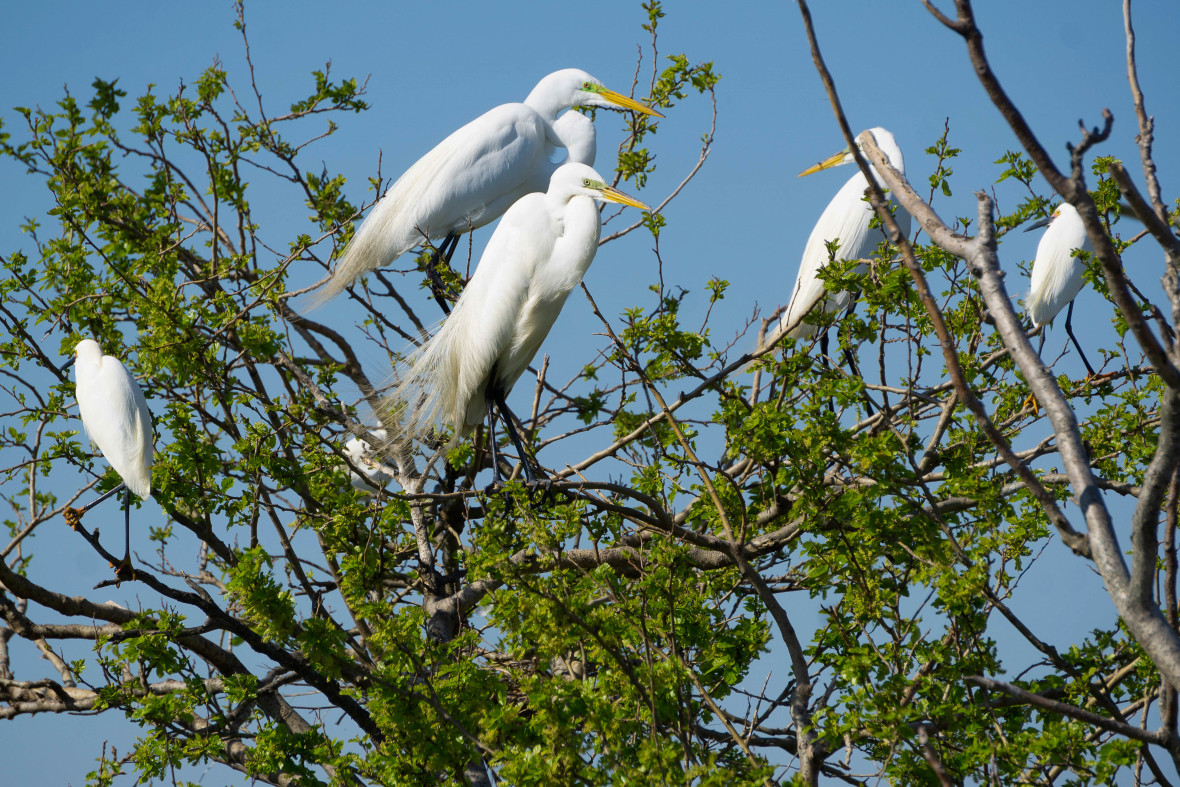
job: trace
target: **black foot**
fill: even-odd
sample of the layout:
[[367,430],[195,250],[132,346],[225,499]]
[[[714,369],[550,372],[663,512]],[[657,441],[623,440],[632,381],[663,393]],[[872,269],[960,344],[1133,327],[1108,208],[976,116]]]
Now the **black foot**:
[[[553,480],[547,477],[529,481],[526,485],[529,491],[530,504],[533,510],[538,510],[546,508],[553,502],[554,487]],[[533,493],[541,489],[541,494],[539,499],[534,499]]]

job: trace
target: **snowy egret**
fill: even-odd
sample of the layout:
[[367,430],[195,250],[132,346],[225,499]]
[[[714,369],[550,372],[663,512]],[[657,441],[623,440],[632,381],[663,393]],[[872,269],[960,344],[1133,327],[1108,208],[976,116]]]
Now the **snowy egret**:
[[[868,183],[862,172],[858,172],[849,179],[828,204],[812,231],[805,247],[791,298],[780,320],[782,328],[797,322],[786,334],[794,339],[814,336],[817,326],[802,319],[814,309],[827,313],[836,312],[846,307],[849,301],[849,292],[825,292],[825,284],[816,274],[834,256],[835,261],[863,259],[872,256],[885,233],[870,233],[870,222],[874,214],[873,206],[864,198]],[[894,168],[904,174],[904,158],[892,134],[885,129],[877,127],[869,130]],[[854,162],[852,154],[846,149],[800,173],[800,177],[825,169]],[[910,232],[910,215],[898,207],[894,215],[904,236]],[[834,255],[829,255],[827,244],[837,240],[840,245]],[[883,189],[887,188],[870,164],[876,182]],[[867,265],[861,264],[855,269],[859,273],[867,272]]]
[[[577,286],[594,259],[600,234],[600,216],[595,201],[610,201],[650,211],[647,205],[608,185],[590,166],[571,162],[560,167],[552,176],[546,193],[532,193],[518,200],[505,214],[490,239],[473,276],[438,332],[412,354],[390,400],[391,410],[404,429],[403,440],[418,439],[434,432],[439,421],[452,429],[454,441],[488,418],[490,429],[494,421],[493,405],[499,408],[530,483],[538,480],[524,451],[505,398],[537,352],[573,288]],[[494,472],[499,476],[494,434],[489,436]]]
[[460,234],[492,222],[525,194],[544,191],[556,166],[550,160],[557,146],[567,148],[567,161],[593,164],[593,124],[573,117],[558,123],[558,113],[573,106],[621,108],[662,118],[659,113],[630,98],[604,87],[600,81],[580,69],[563,69],[543,78],[522,103],[505,104],[494,108],[451,134],[409,168],[382,196],[344,252],[317,299],[320,304],[340,293],[361,275],[390,264],[403,253],[431,238],[445,238],[435,259],[449,259]]
[[[384,487],[392,476],[387,469],[375,458],[375,452],[371,444],[365,439],[357,437],[346,442],[343,452],[353,467],[360,469],[361,473],[351,470],[349,474],[352,487],[356,490],[370,494]],[[375,429],[370,432],[371,436],[381,443],[387,442],[387,433],[385,429]]]
[[[121,579],[132,573],[129,543],[130,493],[147,500],[151,491],[151,469],[153,461],[153,435],[150,414],[141,389],[119,359],[103,354],[99,344],[90,338],[77,343],[73,362],[76,381],[76,399],[85,430],[107,460],[123,480],[125,523],[125,556],[114,568]],[[78,520],[89,509],[119,491],[118,487],[83,508],[72,512]]]
[[1093,249],[1082,220],[1076,209],[1070,203],[1061,203],[1050,216],[1027,227],[1026,232],[1049,225],[1039,241],[1031,276],[1031,285],[1027,305],[1028,312],[1035,326],[1042,326],[1052,322],[1061,309],[1069,304],[1064,327],[1092,378],[1095,374],[1073,332],[1071,323],[1074,299],[1083,287],[1084,262],[1074,257],[1079,249],[1090,254]]

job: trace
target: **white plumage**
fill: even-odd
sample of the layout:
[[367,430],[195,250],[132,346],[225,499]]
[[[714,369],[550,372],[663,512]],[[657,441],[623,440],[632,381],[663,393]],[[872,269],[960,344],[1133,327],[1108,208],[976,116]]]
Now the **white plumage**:
[[557,148],[567,148],[566,162],[593,164],[595,148],[594,127],[587,117],[568,112],[559,119],[558,113],[573,106],[624,108],[662,118],[660,114],[625,96],[605,88],[597,79],[578,69],[566,69],[552,73],[540,81],[524,102],[499,105],[451,134],[409,168],[378,201],[342,255],[330,279],[316,298],[320,303],[337,295],[363,274],[388,265],[426,239],[460,234],[494,221],[523,195],[545,190],[557,165],[551,161]]
[[143,500],[150,496],[153,455],[153,437],[150,414],[141,389],[118,358],[103,354],[98,342],[85,338],[76,345],[75,354],[76,397],[80,415],[87,433],[130,490]]
[[[369,494],[383,487],[391,478],[390,474],[375,457],[375,451],[367,440],[355,437],[346,442],[343,452],[353,466],[361,470],[363,475],[350,470],[350,481],[353,488]],[[373,429],[371,435],[383,443],[387,441],[387,433],[385,429]]]
[[1078,249],[1089,253],[1094,250],[1077,209],[1068,203],[1063,203],[1055,209],[1050,219],[1030,226],[1027,231],[1049,223],[1039,242],[1031,276],[1031,286],[1026,308],[1034,324],[1038,326],[1050,323],[1058,313],[1076,297],[1083,285],[1084,264],[1073,255]]
[[[858,172],[849,179],[828,204],[812,231],[805,247],[791,298],[780,320],[780,325],[784,327],[798,321],[798,325],[786,334],[797,339],[814,336],[817,326],[802,320],[814,307],[825,313],[837,312],[847,306],[850,293],[843,291],[825,293],[825,283],[816,275],[830,259],[826,244],[837,239],[840,245],[835,255],[836,260],[864,259],[871,256],[885,236],[883,232],[870,232],[870,222],[874,214],[872,206],[864,197],[868,183],[862,172]],[[895,169],[904,174],[904,158],[892,134],[885,129],[877,127],[869,130]],[[807,175],[820,170],[853,162],[851,153],[844,150],[799,175]],[[894,214],[904,236],[910,232],[910,215],[899,207]],[[870,164],[876,181],[882,189],[886,187]],[[867,272],[868,266],[863,264],[856,267],[859,273]]]
[[[412,354],[392,396],[392,404],[408,439],[420,438],[436,430],[440,423],[452,428],[456,440],[489,415],[489,402],[500,404],[530,363],[554,323],[570,292],[576,287],[594,259],[600,234],[600,217],[596,201],[611,201],[648,210],[646,205],[609,186],[595,170],[585,164],[565,164],[552,175],[547,192],[530,194],[517,201],[505,214],[488,243],[477,268],[453,310],[434,336]],[[512,435],[511,417],[505,414]]]

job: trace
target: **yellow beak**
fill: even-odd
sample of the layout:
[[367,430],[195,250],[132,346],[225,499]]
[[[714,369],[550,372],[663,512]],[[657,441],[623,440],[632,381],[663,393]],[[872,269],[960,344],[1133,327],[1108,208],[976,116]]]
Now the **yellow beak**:
[[600,97],[618,106],[643,114],[660,118],[664,118],[664,115],[653,109],[644,105],[629,97],[609,89],[605,88],[599,88],[595,93]]
[[801,177],[842,164],[849,151],[846,149],[801,172],[797,177]]
[[646,211],[650,212],[651,208],[644,203],[611,186],[607,186],[602,191],[602,197],[606,200],[637,208]]

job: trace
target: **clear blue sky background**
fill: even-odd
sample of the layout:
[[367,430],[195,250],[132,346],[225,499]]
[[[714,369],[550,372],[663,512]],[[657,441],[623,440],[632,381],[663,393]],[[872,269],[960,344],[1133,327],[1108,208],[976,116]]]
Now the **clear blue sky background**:
[[[638,48],[651,57],[639,3],[256,2],[246,9],[252,54],[269,112],[276,112],[308,91],[310,71],[330,60],[335,76],[369,76],[369,113],[336,118],[343,131],[316,146],[304,166],[345,173],[354,203],[363,201],[380,153],[386,176],[398,173],[449,132],[496,104],[522,100],[540,77],[560,67],[580,66],[616,89],[628,90]],[[662,54],[685,52],[692,61],[712,60],[720,74],[716,147],[700,176],[667,211],[668,226],[661,240],[666,279],[697,292],[712,275],[733,283],[715,318],[716,336],[729,336],[759,307],[766,314],[786,301],[809,228],[851,171],[846,168],[798,180],[795,174],[843,145],[808,52],[798,10],[793,3],[668,1],[659,39]],[[820,42],[854,130],[881,124],[896,134],[912,181],[922,185],[933,163],[922,151],[936,140],[949,117],[952,144],[964,150],[954,165],[954,197],[938,204],[942,216],[975,216],[974,189],[990,188],[1001,169],[992,162],[1017,143],[974,80],[961,40],[933,20],[916,0],[816,0],[813,11]],[[54,105],[64,87],[88,100],[92,78],[114,79],[134,98],[151,82],[164,94],[220,58],[238,90],[247,89],[243,50],[230,4],[48,2],[14,4],[0,27],[0,110],[8,130],[20,134],[13,106]],[[1080,118],[1094,126],[1107,106],[1115,115],[1114,137],[1097,152],[1121,156],[1137,172],[1134,118],[1127,85],[1120,4],[1112,2],[987,2],[978,9],[988,51],[1006,88],[1061,167]],[[126,751],[134,732],[121,718],[96,719],[24,718],[0,725],[0,763],[10,784],[81,784],[104,739]],[[1180,28],[1180,6],[1173,0],[1135,0],[1140,76],[1157,128],[1157,158],[1165,195],[1178,193],[1180,117],[1174,51]],[[1064,637],[1110,621],[1113,611],[1093,573],[1055,541],[1027,582]],[[643,196],[656,199],[677,183],[694,163],[709,114],[704,101],[690,98],[664,122],[650,144],[660,165]],[[605,248],[586,279],[595,294],[643,287],[656,273],[649,240],[637,236]],[[16,228],[23,217],[41,215],[50,206],[42,186],[6,162],[0,164],[0,249],[6,254],[27,244]],[[291,195],[267,212],[266,234],[282,249],[307,212]],[[1013,294],[1027,290],[1016,264],[1035,255],[1036,233],[1006,238],[1001,251]],[[588,307],[575,295],[544,351],[561,348],[561,336],[592,330]],[[1160,254],[1130,253],[1126,262],[1142,287],[1158,290]],[[609,172],[620,133],[614,117],[599,113],[599,170]],[[1081,321],[1083,340],[1111,342],[1114,332],[1104,316]],[[72,570],[94,560],[79,548],[63,555],[56,568]],[[1007,182],[994,190],[1001,205],[1011,208],[1023,194]],[[21,678],[37,674],[36,652],[22,651]],[[1084,291],[1078,301],[1084,315],[1102,307],[1096,295]],[[636,293],[609,303],[607,314],[643,299]],[[125,585],[114,597],[135,606],[135,589]],[[1051,330],[1047,349],[1059,350],[1066,337]],[[214,770],[203,783],[222,783],[229,771]],[[1067,357],[1065,369],[1077,371],[1081,364]]]

